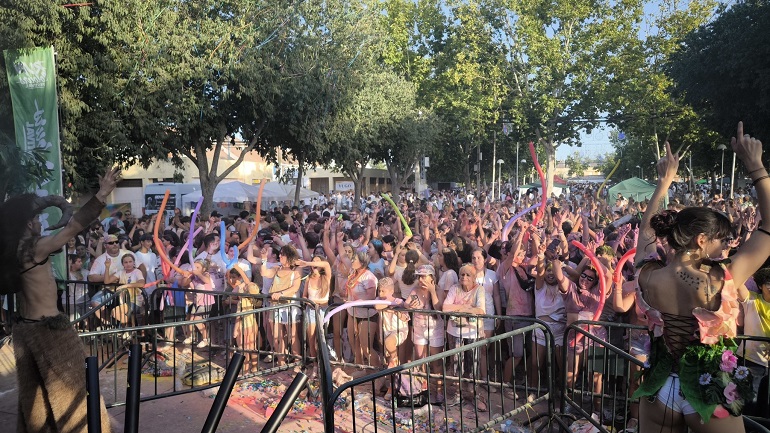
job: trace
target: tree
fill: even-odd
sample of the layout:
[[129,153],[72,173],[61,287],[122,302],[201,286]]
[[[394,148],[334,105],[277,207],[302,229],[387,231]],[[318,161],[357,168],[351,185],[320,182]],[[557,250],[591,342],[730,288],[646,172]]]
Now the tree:
[[455,162],[430,171],[449,170],[462,173],[466,187],[470,186],[471,165],[478,164],[477,169],[482,171],[481,162],[477,160],[477,146],[492,141],[491,129],[499,119],[505,91],[504,80],[504,54],[494,40],[493,29],[489,24],[488,17],[483,4],[477,1],[449,1],[446,8],[438,6],[445,14],[443,24],[444,33],[428,39],[434,64],[433,69],[434,79],[425,82],[420,90],[426,105],[432,107],[441,118],[445,133],[443,151],[450,158],[441,158],[442,162]]
[[[109,79],[101,68],[100,60],[103,50],[90,35],[100,30],[90,26],[92,9],[88,8],[64,8],[60,3],[43,0],[32,0],[26,1],[12,0],[5,3],[0,9],[0,56],[3,50],[12,49],[53,46],[56,52],[62,165],[65,189],[69,185],[76,191],[86,190],[96,184],[96,177],[91,174],[104,172],[104,166],[113,163],[109,141],[83,139],[95,130],[109,131],[114,124],[112,114],[99,105],[104,100],[103,95],[111,93],[114,88],[104,83]],[[0,75],[0,131],[8,137],[7,143],[13,143],[14,130],[7,76],[3,71]],[[9,161],[34,160],[34,155],[18,155],[14,149],[4,148],[5,154],[13,156]],[[29,174],[22,166],[16,166],[20,173]],[[30,183],[23,181],[17,185]],[[64,190],[67,195],[72,191]]]
[[565,161],[568,168],[568,176],[577,176],[579,177],[584,175],[585,171],[588,167],[588,161],[582,156],[578,154],[574,154],[567,157]]
[[405,114],[400,117],[384,135],[380,145],[375,149],[374,158],[385,161],[391,179],[393,195],[399,197],[401,186],[414,171],[419,159],[429,152],[439,142],[441,126],[440,120],[434,113],[416,108],[403,110]]
[[11,196],[29,192],[31,187],[36,186],[40,187],[43,181],[50,178],[52,172],[46,166],[47,159],[40,148],[34,148],[28,151],[22,151],[15,143],[0,139],[0,201],[4,201]]
[[[332,143],[326,140],[325,131],[329,129],[337,111],[343,108],[362,84],[359,70],[367,68],[372,51],[376,18],[375,10],[366,8],[363,3],[309,1],[300,3],[293,30],[287,40],[288,47],[285,52],[285,71],[286,77],[283,81],[284,94],[269,132],[270,141],[280,146],[295,158],[298,168],[295,200],[298,204],[302,176],[306,168],[328,164]],[[358,19],[350,20],[354,15]]]
[[378,149],[391,142],[393,131],[406,114],[414,109],[416,93],[415,85],[404,80],[386,68],[378,70],[372,65],[371,69],[362,73],[358,78],[362,84],[337,114],[326,132],[327,140],[331,143],[329,155],[339,169],[355,182],[355,203],[357,204],[361,194],[364,170],[371,159],[379,161],[382,154]]
[[502,0],[497,4],[499,19],[495,21],[509,62],[510,110],[524,141],[536,136],[538,142],[544,146],[546,153],[544,166],[547,170],[547,194],[552,191],[556,149],[563,144],[579,145],[579,133],[583,130],[590,132],[597,123],[599,114],[607,110],[607,87],[618,67],[618,58],[635,46],[637,39],[637,23],[642,12],[641,1],[613,2],[605,0],[543,1]]
[[702,123],[701,118],[682,97],[673,93],[673,81],[666,73],[666,66],[686,35],[708,20],[713,12],[716,3],[711,0],[702,0],[687,2],[676,0],[665,0],[658,3],[658,11],[644,18],[643,26],[647,29],[643,39],[624,52],[616,68],[616,73],[607,93],[610,107],[608,120],[634,140],[626,140],[626,144],[638,143],[641,147],[640,161],[632,161],[631,167],[661,157],[664,141],[670,140],[674,148],[685,147],[701,150],[705,144],[709,148],[715,148],[713,135]]
[[[113,138],[117,156],[127,163],[150,164],[154,159],[170,159],[180,165],[184,156],[196,165],[204,199],[202,209],[204,215],[211,210],[213,193],[217,185],[240,164],[248,153],[255,150],[267,154],[273,145],[262,137],[284,95],[286,37],[290,31],[294,12],[290,6],[279,2],[261,4],[243,1],[221,2],[217,1],[185,2],[167,0],[153,3],[130,2],[129,6],[109,3],[96,20],[105,27],[103,42],[114,66],[110,69],[120,90],[110,102],[123,130]],[[227,167],[219,167],[227,143],[234,144],[237,137],[244,139],[246,149]],[[131,28],[124,31],[113,23],[119,20]]]
[[675,83],[676,91],[703,116],[708,127],[726,137],[733,136],[737,120],[742,120],[752,134],[765,138],[770,137],[770,126],[766,125],[770,114],[770,104],[766,103],[770,89],[770,78],[764,73],[770,66],[770,38],[766,30],[770,22],[770,5],[765,1],[750,0],[736,3],[728,8],[721,7],[716,18],[707,23],[703,23],[685,38],[678,51],[673,54],[667,69]]

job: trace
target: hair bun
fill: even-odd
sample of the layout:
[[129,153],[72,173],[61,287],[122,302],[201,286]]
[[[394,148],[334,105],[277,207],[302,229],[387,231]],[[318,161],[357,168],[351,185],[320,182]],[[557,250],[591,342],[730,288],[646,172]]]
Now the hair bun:
[[673,230],[677,223],[677,211],[665,210],[653,216],[650,223],[657,237],[665,237],[672,233]]

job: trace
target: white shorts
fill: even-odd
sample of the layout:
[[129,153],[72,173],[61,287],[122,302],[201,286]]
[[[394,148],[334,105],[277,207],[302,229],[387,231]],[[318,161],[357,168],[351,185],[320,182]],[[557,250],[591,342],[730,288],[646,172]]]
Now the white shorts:
[[629,338],[629,354],[638,358],[643,357],[645,358],[649,356],[650,344],[650,338],[648,333],[644,332],[634,333],[632,332]]
[[689,415],[697,412],[687,401],[681,391],[680,386],[680,381],[677,374],[671,373],[662,388],[658,392],[656,398],[667,407],[678,413],[685,415]]
[[396,346],[400,346],[406,339],[408,334],[408,328],[404,328],[397,331],[393,330],[394,331],[385,331],[383,334],[383,343],[389,336],[395,336],[396,340]]
[[[566,323],[561,322],[544,321],[553,334],[554,342],[554,347],[561,347],[563,344],[564,332],[566,328]],[[536,328],[533,333],[534,339],[537,344],[541,346],[546,346],[545,334],[544,331],[539,328]]]
[[[308,307],[305,314],[306,318],[308,324],[317,324],[318,320],[317,322],[316,312],[314,308]],[[320,310],[320,322],[323,322],[326,311],[326,307],[322,307],[318,309]]]
[[[484,327],[484,331],[493,331],[495,328],[495,319],[488,319],[483,319]],[[486,315],[495,315],[494,302],[486,302],[485,307],[485,311]]]
[[[276,323],[283,324],[291,324],[299,322],[299,319],[302,313],[300,307],[296,306],[296,304],[283,304],[280,308],[272,310],[272,321]],[[278,305],[277,303],[272,306]]]
[[443,321],[437,321],[435,327],[430,327],[414,326],[412,330],[412,342],[416,345],[422,346],[427,345],[431,347],[439,347],[443,348],[445,343],[445,335],[446,333]]

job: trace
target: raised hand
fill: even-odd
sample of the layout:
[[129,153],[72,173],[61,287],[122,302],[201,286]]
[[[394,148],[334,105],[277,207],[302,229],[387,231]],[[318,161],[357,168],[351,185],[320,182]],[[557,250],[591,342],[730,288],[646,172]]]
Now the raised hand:
[[120,179],[120,175],[121,173],[119,167],[114,167],[108,170],[107,170],[104,176],[99,176],[98,181],[99,179],[100,191],[96,194],[102,195],[105,197],[109,195],[113,191],[117,184]]
[[604,231],[602,230],[598,230],[596,233],[596,245],[599,246],[605,245],[604,244],[604,237],[605,239]]
[[738,121],[737,130],[737,137],[733,137],[731,140],[731,146],[733,150],[745,165],[750,172],[758,169],[763,166],[761,158],[762,156],[762,143],[748,134],[744,134],[743,123]]
[[657,165],[657,170],[659,179],[664,179],[672,182],[676,175],[679,164],[679,156],[677,153],[673,153],[669,142],[665,143],[666,152],[665,156],[658,160]]

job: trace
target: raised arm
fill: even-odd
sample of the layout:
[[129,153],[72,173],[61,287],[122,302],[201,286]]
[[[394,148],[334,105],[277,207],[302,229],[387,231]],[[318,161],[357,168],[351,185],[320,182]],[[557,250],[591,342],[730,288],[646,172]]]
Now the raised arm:
[[[651,220],[653,216],[661,210],[661,202],[667,193],[669,188],[675,177],[679,166],[679,155],[672,152],[670,144],[667,141],[665,145],[666,151],[666,155],[657,162],[658,182],[656,188],[644,213],[640,225],[640,230],[637,248],[637,253],[635,257],[635,265],[638,266],[642,260],[655,252],[656,246],[656,240],[655,233],[651,226]],[[757,165],[761,165],[761,159]],[[760,145],[760,156],[761,154],[761,143]]]
[[755,235],[750,237],[732,258],[731,262],[728,266],[733,278],[734,283],[738,291],[739,299],[744,300],[748,298],[748,292],[744,285],[745,281],[759,269],[770,254],[770,232],[764,220],[765,215],[770,216],[770,179],[762,161],[762,142],[744,134],[742,122],[739,122],[737,128],[737,137],[733,137],[731,141],[732,148],[743,163],[752,180],[752,184],[756,189],[759,213],[763,218],[762,225],[766,227],[758,227]]
[[37,243],[35,249],[35,261],[40,262],[44,260],[51,254],[58,251],[66,244],[68,240],[77,235],[95,219],[98,217],[105,204],[108,197],[114,189],[120,176],[120,170],[116,167],[108,170],[105,175],[99,177],[100,189],[67,223],[63,228],[56,233],[52,235],[41,237]]

